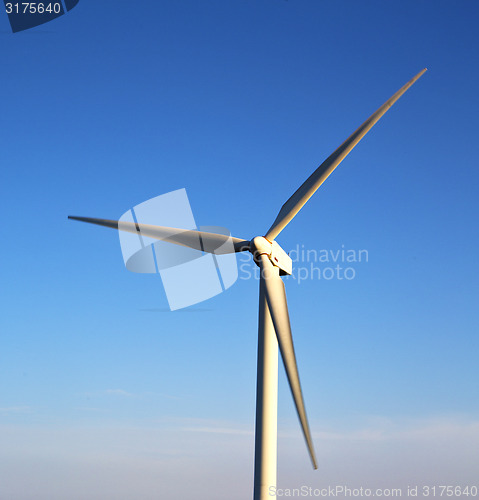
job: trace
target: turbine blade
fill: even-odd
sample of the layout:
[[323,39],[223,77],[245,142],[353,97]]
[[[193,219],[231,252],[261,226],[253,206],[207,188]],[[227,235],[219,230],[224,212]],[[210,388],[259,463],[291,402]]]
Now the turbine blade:
[[282,207],[275,221],[265,236],[269,241],[273,241],[278,235],[295,216],[304,205],[333,171],[377,122],[400,97],[427,71],[426,67],[400,89],[372,115],[345,141],[326,159],[285,203]]
[[272,319],[278,341],[279,347],[296,408],[306,442],[314,469],[317,469],[316,459],[303,399],[294,349],[287,304],[284,284],[282,280],[279,276],[279,269],[273,266],[267,255],[261,255],[261,277],[264,281],[264,288],[267,302]]
[[[132,233],[140,233],[144,236],[164,241],[191,248],[209,253],[213,253],[218,255],[249,250],[249,241],[224,235],[193,230],[188,230],[144,224],[138,224],[131,222],[92,218],[86,217],[68,216],[69,219],[90,223]],[[232,245],[224,245],[229,241]]]

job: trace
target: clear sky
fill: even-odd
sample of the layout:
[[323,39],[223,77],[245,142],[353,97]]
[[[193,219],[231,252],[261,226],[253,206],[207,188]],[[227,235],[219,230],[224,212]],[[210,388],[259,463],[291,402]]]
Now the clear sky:
[[0,498],[5,500],[166,499],[235,500],[252,496],[258,282],[243,278],[223,294],[185,310],[170,312],[159,276],[129,273],[124,267],[117,235],[113,230],[67,221],[68,214],[116,219],[136,204],[176,189],[186,187],[197,224],[227,226],[235,236],[249,238],[267,231],[282,204],[325,157],[402,85],[425,66],[430,70],[401,98],[331,176],[277,240],[285,249],[366,250],[367,261],[353,263],[354,280],[287,279],[287,292],[302,385],[320,468],[312,471],[282,367],[279,382],[278,487],[343,485],[379,488],[414,485],[477,485],[479,464],[478,171],[479,5],[476,1],[189,0],[169,1],[82,0],[70,13],[42,26],[12,35],[6,15],[0,16],[2,87],[2,133],[0,190],[4,217],[1,251],[0,382]]

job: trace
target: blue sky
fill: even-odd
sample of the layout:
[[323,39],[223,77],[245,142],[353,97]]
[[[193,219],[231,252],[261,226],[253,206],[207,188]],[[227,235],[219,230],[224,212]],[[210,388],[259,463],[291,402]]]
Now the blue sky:
[[320,467],[312,473],[283,371],[279,381],[279,486],[346,484],[378,487],[439,482],[465,485],[477,480],[479,432],[478,313],[478,96],[479,5],[473,2],[260,0],[131,2],[82,0],[68,15],[34,29],[12,35],[6,15],[0,17],[3,105],[0,192],[5,215],[1,254],[2,305],[0,351],[0,496],[10,499],[121,498],[249,498],[252,486],[258,283],[241,279],[227,292],[185,311],[170,312],[159,276],[132,274],[125,269],[115,232],[66,220],[69,214],[116,219],[136,204],[173,190],[186,187],[197,224],[227,226],[235,236],[247,238],[266,232],[284,202],[323,159],[391,95],[424,66],[430,70],[390,110],[326,182],[277,240],[286,249],[366,249],[369,261],[355,264],[354,280],[288,280],[287,291],[302,384]]

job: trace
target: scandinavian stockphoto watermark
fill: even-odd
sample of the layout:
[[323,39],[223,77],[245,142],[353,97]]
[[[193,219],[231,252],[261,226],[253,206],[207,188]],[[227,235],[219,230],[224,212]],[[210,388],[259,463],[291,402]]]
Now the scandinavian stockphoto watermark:
[[[291,278],[299,284],[308,280],[323,280],[327,281],[334,280],[343,280],[350,281],[356,278],[359,266],[369,262],[369,252],[365,249],[347,249],[343,243],[339,248],[331,249],[308,249],[302,244],[297,244],[289,253],[293,263],[293,272]],[[258,267],[253,264],[249,256],[239,255],[239,280],[248,280],[252,278],[259,279],[260,274]]]
[[[237,279],[238,273],[233,244],[227,229],[214,226],[205,226],[197,227],[185,188],[179,189],[148,200],[127,211],[119,220],[119,229],[122,222],[137,224],[137,233],[118,231],[125,266],[130,271],[138,273],[158,273],[162,280],[170,309],[177,310],[202,302],[220,293],[230,287]],[[167,232],[170,237],[185,235],[185,231],[198,230],[225,236],[223,244],[212,253],[205,253],[201,250],[202,244],[199,236],[189,242],[196,248],[191,248],[148,236],[148,225],[179,229]]]
[[[130,271],[137,273],[151,273],[160,275],[171,311],[181,309],[204,301],[219,294],[233,285],[238,278],[242,280],[259,279],[260,273],[249,252],[235,253],[234,245],[228,229],[214,226],[197,226],[189,200],[185,189],[180,189],[156,197],[137,205],[123,214],[119,221],[119,236],[125,267]],[[298,244],[288,253],[294,265],[291,278],[300,284],[307,280],[353,280],[357,275],[358,266],[370,261],[368,251],[364,249],[349,249],[342,245],[336,249],[308,249]],[[220,235],[219,244],[211,252],[204,252],[204,239],[195,231],[197,230]],[[151,234],[151,226],[156,226],[155,235]],[[126,228],[136,227],[132,232]],[[185,245],[185,235],[188,240]]]

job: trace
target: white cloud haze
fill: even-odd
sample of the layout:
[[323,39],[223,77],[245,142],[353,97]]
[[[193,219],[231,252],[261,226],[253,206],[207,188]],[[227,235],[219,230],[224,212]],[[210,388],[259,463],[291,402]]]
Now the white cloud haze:
[[[95,500],[166,499],[173,500],[191,497],[200,500],[242,499],[251,497],[253,464],[253,432],[245,426],[231,422],[197,421],[192,419],[171,423],[159,422],[156,427],[145,428],[118,426],[55,428],[8,426],[0,427],[2,446],[0,450],[0,498],[11,500],[43,500],[86,499]],[[447,419],[403,420],[373,419],[369,425],[347,430],[330,426],[314,435],[319,461],[319,471],[312,470],[300,431],[296,428],[280,428],[278,447],[278,488],[298,488],[305,485],[317,488],[341,484],[353,487],[385,488],[443,484],[462,485],[476,484],[479,461],[479,421],[456,417]]]

